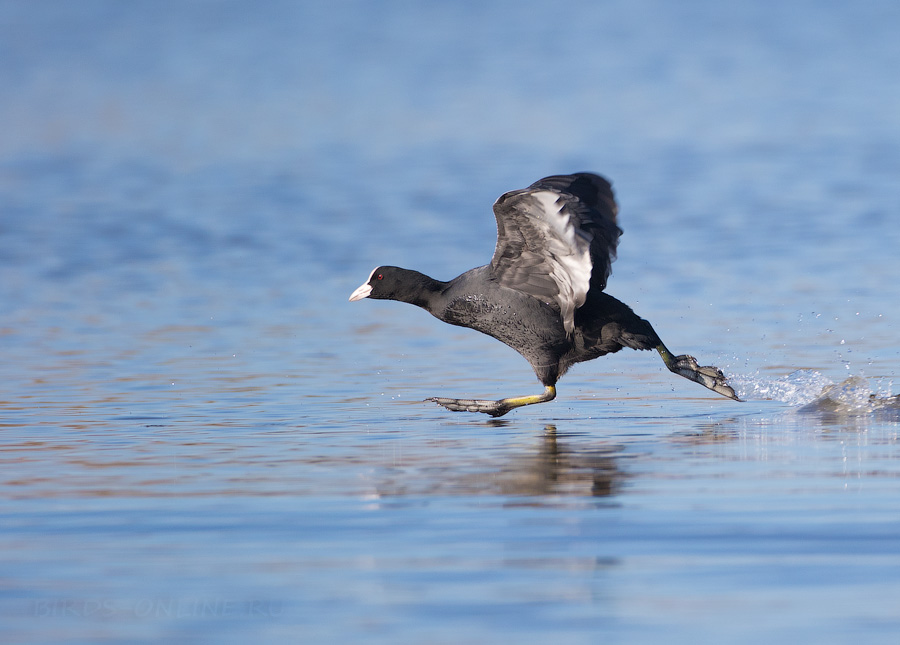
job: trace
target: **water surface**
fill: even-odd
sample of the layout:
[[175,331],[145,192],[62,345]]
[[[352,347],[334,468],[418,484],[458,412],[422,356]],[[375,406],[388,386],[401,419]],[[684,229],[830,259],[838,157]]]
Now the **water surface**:
[[[900,625],[900,405],[897,401],[900,120],[898,9],[893,3],[764,2],[736,9],[716,3],[456,3],[452,5],[269,3],[95,3],[0,4],[0,151],[0,633],[5,642],[434,642],[895,642]],[[571,370],[553,402],[496,419],[448,412],[421,400],[436,395],[499,397],[539,391],[524,360],[497,342],[397,303],[346,300],[377,263],[411,266],[443,280],[488,260],[494,245],[493,199],[548,174],[581,170],[603,172],[615,182],[625,231],[608,290],[652,322],[669,347],[725,369],[746,402],[731,402],[669,373],[653,353],[622,352]]]

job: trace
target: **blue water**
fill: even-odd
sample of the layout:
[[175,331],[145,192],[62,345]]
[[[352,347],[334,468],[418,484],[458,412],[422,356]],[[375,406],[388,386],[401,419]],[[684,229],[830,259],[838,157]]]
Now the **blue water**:
[[[0,641],[42,642],[698,643],[895,643],[900,629],[900,286],[900,182],[900,9],[894,2],[582,2],[376,3],[98,2],[0,2],[0,438]],[[495,419],[446,411],[421,400],[433,395],[500,397],[540,391],[529,366],[509,348],[469,330],[450,327],[407,305],[346,299],[377,264],[407,265],[444,280],[488,260],[494,247],[493,199],[549,173],[600,171],[616,184],[624,233],[608,290],[651,321],[671,349],[722,367],[746,402],[731,402],[669,373],[654,353],[623,352],[577,367],[560,382],[558,399]]]

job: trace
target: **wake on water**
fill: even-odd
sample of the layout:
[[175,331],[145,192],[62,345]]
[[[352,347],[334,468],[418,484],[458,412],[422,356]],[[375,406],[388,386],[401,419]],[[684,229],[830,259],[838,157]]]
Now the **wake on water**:
[[833,382],[816,370],[797,370],[787,375],[776,378],[768,378],[757,375],[728,375],[728,380],[742,400],[772,400],[787,403],[802,413],[832,413],[854,415],[885,415],[900,418],[900,395],[891,395],[892,381],[881,382],[873,392],[868,380],[861,376],[852,376],[838,383]]

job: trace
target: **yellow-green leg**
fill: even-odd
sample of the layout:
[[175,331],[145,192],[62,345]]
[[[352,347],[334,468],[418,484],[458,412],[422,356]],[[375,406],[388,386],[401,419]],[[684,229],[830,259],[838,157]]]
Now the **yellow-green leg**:
[[548,385],[542,394],[507,398],[495,401],[489,400],[480,400],[433,397],[425,400],[436,403],[450,410],[455,411],[482,412],[493,417],[501,416],[512,410],[523,406],[541,403],[553,400],[556,395],[556,386]]
[[723,373],[717,368],[713,366],[699,366],[695,358],[689,355],[673,356],[669,350],[661,343],[656,348],[668,369],[672,372],[698,383],[722,395],[737,401],[740,401],[733,388],[729,385]]

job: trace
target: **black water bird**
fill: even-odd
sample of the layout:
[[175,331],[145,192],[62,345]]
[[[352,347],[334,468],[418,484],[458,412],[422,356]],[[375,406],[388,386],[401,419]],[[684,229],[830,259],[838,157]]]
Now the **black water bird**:
[[466,272],[445,283],[415,271],[391,266],[374,268],[367,281],[351,294],[350,302],[366,298],[397,300],[420,306],[444,322],[478,330],[510,346],[528,360],[545,389],[542,394],[491,400],[477,400],[436,397],[427,399],[454,411],[482,412],[497,418],[518,407],[550,401],[556,397],[556,382],[573,364],[613,353],[625,347],[641,350],[656,349],[669,370],[734,400],[740,400],[717,367],[701,367],[691,355],[673,356],[648,322],[635,314],[630,307],[604,292],[621,230],[616,220],[618,210],[609,181],[589,172],[545,177],[525,189],[504,193],[493,206],[499,233],[491,263]]

